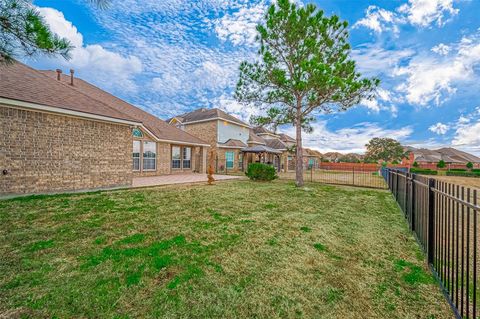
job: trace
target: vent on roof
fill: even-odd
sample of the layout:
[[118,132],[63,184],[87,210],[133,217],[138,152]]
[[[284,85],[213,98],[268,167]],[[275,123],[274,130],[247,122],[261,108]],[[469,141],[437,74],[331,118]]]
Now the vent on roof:
[[203,112],[207,111],[207,109],[205,108],[201,108],[200,111]]
[[74,70],[72,69],[70,69],[70,85],[72,85],[73,87],[74,83]]
[[60,81],[61,79],[62,70],[60,69],[56,69],[57,76],[57,80]]

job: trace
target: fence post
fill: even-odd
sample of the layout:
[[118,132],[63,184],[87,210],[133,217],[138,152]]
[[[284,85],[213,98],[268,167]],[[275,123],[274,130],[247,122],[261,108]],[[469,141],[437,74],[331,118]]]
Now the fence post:
[[431,265],[434,261],[435,237],[434,231],[435,229],[435,194],[434,189],[436,184],[435,179],[429,177],[428,184],[428,191],[429,189],[428,196],[428,261]]
[[313,164],[311,167],[311,171],[310,175],[311,179],[311,182],[313,182]]
[[355,167],[352,167],[353,178],[352,179],[352,184],[355,185]]
[[416,215],[415,209],[416,191],[416,187],[415,178],[416,174],[411,174],[411,194],[410,199],[411,205],[410,203],[411,211],[411,220],[412,218],[411,225],[412,231],[415,231],[415,226],[416,228],[415,221],[415,213]]
[[398,195],[399,191],[398,193],[399,183],[399,177],[398,172],[399,171],[395,170],[395,197],[398,203]]

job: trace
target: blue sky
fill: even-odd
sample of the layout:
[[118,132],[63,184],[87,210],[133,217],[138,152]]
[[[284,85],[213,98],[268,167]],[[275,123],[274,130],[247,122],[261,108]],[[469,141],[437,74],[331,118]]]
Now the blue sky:
[[[433,148],[451,146],[480,155],[480,18],[480,0],[392,0],[388,1],[338,0],[313,0],[327,15],[336,14],[349,22],[353,57],[364,75],[379,77],[382,81],[377,101],[363,103],[343,113],[327,115],[318,114],[313,133],[305,136],[305,145],[323,151],[362,152],[366,142],[373,137],[393,137],[408,145]],[[241,61],[255,59],[255,25],[261,21],[270,0],[200,0],[196,1],[178,0],[119,1],[106,10],[98,10],[86,1],[64,0],[33,1],[54,31],[70,40],[75,46],[71,59],[37,57],[23,61],[39,69],[74,68],[78,76],[164,119],[200,107],[219,107],[246,120],[253,114],[258,114],[261,110],[238,104],[232,97],[238,74],[238,66]],[[281,130],[294,136],[293,127],[285,126]]]

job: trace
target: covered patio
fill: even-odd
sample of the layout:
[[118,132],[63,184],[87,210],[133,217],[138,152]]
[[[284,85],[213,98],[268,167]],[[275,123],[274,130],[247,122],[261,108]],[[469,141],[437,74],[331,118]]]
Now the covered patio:
[[[282,152],[264,145],[254,145],[256,146],[249,147],[242,149],[242,153],[246,154],[248,159],[247,163],[251,163],[256,162],[268,164],[273,165],[279,172],[281,169],[281,157]],[[249,158],[248,154],[251,154]]]

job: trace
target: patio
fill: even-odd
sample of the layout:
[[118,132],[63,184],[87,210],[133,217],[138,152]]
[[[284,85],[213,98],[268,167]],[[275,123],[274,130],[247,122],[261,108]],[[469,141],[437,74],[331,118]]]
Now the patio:
[[[133,178],[132,186],[133,188],[165,185],[178,184],[185,184],[192,183],[207,182],[207,174],[173,174],[171,175],[156,176],[146,177],[139,177]],[[220,175],[214,175],[215,181],[229,180],[242,178],[242,176]]]

